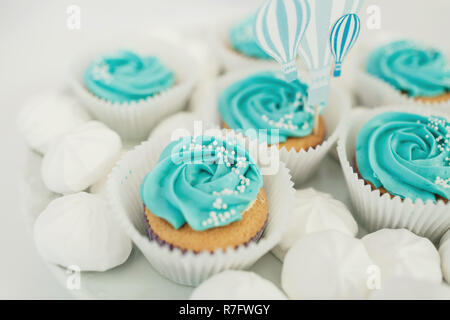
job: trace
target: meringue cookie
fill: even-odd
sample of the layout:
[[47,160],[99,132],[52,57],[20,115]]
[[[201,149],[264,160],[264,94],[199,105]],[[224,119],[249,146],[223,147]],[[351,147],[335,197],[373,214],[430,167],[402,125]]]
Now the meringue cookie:
[[21,171],[22,178],[19,185],[21,190],[22,198],[27,200],[25,201],[21,201],[20,204],[27,221],[27,223],[31,229],[40,213],[45,209],[52,200],[60,197],[60,195],[50,191],[46,187],[43,182],[39,171],[42,163],[42,156],[36,152],[28,148],[25,153],[25,160],[23,169]]
[[367,235],[362,238],[364,244],[368,251],[369,255],[374,262],[380,269],[382,284],[385,279],[397,276],[407,277],[419,279],[436,283],[442,282],[442,273],[440,267],[440,258],[438,252],[430,240],[416,235],[405,229],[383,229]]
[[380,289],[372,291],[369,296],[369,300],[450,300],[450,287],[444,283],[438,283],[406,277],[393,277],[384,282]]
[[286,296],[271,282],[252,272],[232,270],[228,270],[213,276],[204,282],[194,290],[190,298],[192,300],[287,300]]
[[345,205],[328,194],[316,191],[313,187],[296,191],[296,200],[295,209],[291,212],[289,225],[280,243],[273,249],[273,253],[282,261],[286,253],[294,244],[297,240],[306,235],[314,232],[328,230],[336,230],[341,232],[350,236],[355,236],[359,230],[356,222],[352,215]]
[[439,250],[441,261],[441,267],[443,275],[445,280],[450,284],[450,230],[448,230],[443,237],[440,242]]
[[157,125],[151,133],[148,139],[152,138],[157,139],[163,138],[165,139],[169,138],[173,141],[184,136],[189,136],[194,134],[199,135],[204,135],[207,133],[205,131],[216,127],[209,122],[203,120],[201,116],[195,113],[189,112],[179,112],[165,119]]
[[46,92],[34,96],[27,100],[24,106],[19,113],[18,120],[18,126],[21,133],[30,147],[44,154],[49,149],[50,145],[64,134],[70,131],[76,127],[89,120],[90,118],[84,109],[72,98],[64,93],[54,92]]
[[53,200],[37,219],[34,228],[34,239],[39,253],[49,262],[66,267],[76,265],[83,271],[104,271],[124,263],[130,254],[132,246],[131,242],[114,219],[108,204],[101,196],[80,192]]
[[369,293],[368,284],[368,272],[373,264],[362,241],[337,231],[331,230],[318,232],[307,235],[299,240],[295,244],[287,253],[283,265],[281,279],[283,289],[290,299],[366,299]]
[[64,136],[55,143],[45,155],[42,164],[41,171],[43,180],[47,188],[55,192],[64,194],[82,191],[106,175],[118,159],[121,147],[121,141],[119,136],[113,131],[100,122],[94,121],[89,121],[84,124],[79,126]]

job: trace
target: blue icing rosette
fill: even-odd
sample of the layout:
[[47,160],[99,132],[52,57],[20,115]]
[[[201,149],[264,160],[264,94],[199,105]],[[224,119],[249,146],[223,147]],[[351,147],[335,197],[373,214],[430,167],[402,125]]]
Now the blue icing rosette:
[[411,41],[404,40],[392,42],[377,49],[370,55],[367,64],[367,69],[368,73],[390,84],[398,90],[405,92],[412,97],[434,97],[444,94],[450,90],[450,68],[443,53],[435,49],[422,47]]
[[446,199],[450,199],[450,123],[441,117],[426,117],[416,114],[397,112],[386,112],[372,118],[361,128],[357,136],[356,147],[356,159],[358,170],[363,178],[373,184],[376,188],[383,187],[390,193],[404,198],[417,199],[436,201],[436,194]]
[[297,80],[293,82],[287,82],[280,72],[264,71],[249,76],[234,83],[225,89],[220,95],[218,108],[223,121],[227,126],[252,138],[255,133],[260,140],[266,140],[270,145],[283,142],[290,137],[304,137],[312,134],[314,117],[312,110],[306,107],[307,85]]
[[263,180],[260,170],[243,145],[236,139],[218,138],[207,136],[198,136],[196,137],[184,137],[169,144],[163,151],[156,166],[146,175],[140,189],[141,199],[153,214],[168,221],[174,228],[178,229],[186,223],[193,229],[199,231],[227,225],[242,218],[242,214],[257,198],[259,192],[263,185]]
[[153,56],[143,57],[133,52],[123,50],[107,55],[101,57],[92,62],[84,72],[84,83],[88,90],[97,96],[112,102],[124,102],[137,101],[151,97],[171,87],[174,83],[174,77],[173,72],[163,65],[159,58]]
[[241,22],[232,27],[229,32],[229,40],[232,47],[236,50],[242,53],[247,56],[262,59],[272,59],[267,53],[260,48],[256,41],[254,34],[253,28],[256,17],[256,15],[252,15]]

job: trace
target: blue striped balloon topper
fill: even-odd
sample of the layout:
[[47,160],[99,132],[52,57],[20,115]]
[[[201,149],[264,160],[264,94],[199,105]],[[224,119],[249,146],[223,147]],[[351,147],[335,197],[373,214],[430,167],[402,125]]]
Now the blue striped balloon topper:
[[344,15],[350,13],[358,13],[362,5],[364,0],[308,0],[311,13],[311,20],[299,47],[299,56],[308,68],[310,77],[308,93],[308,104],[313,105],[326,104],[329,95],[330,77],[333,56],[330,49],[330,32],[335,22]]
[[343,16],[337,20],[332,29],[330,35],[330,48],[332,53],[335,58],[335,63],[334,76],[338,78],[341,74],[341,70],[343,61],[348,52],[349,52],[355,43],[359,35],[360,31],[360,19],[356,14],[352,13]]
[[300,42],[308,26],[310,19],[310,7],[307,0],[267,0],[261,7],[257,13],[254,28],[254,33],[258,44],[265,52],[276,60],[280,65],[287,81],[293,81],[298,79],[298,71],[295,62]]

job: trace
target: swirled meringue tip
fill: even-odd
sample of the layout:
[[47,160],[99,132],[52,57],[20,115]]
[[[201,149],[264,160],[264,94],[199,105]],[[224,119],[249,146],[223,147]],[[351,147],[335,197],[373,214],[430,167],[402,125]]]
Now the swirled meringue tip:
[[194,230],[199,231],[227,225],[235,221],[241,220],[243,213],[256,198],[263,184],[262,173],[247,149],[236,137],[189,136],[172,142],[162,151],[158,163],[145,177],[140,188],[141,198],[145,205],[155,215],[166,220],[176,229],[180,228],[186,223]]
[[434,116],[423,116],[418,114],[398,112],[385,112],[374,117],[364,124],[358,133],[356,141],[356,160],[358,169],[362,177],[376,188],[384,187],[391,195],[397,195],[402,198],[419,199],[436,202],[437,198],[450,199],[450,122],[445,118]]
[[115,103],[138,102],[154,96],[169,89],[175,82],[174,73],[166,67],[158,57],[154,56],[141,56],[129,50],[121,50],[107,54],[97,58],[91,62],[85,71],[83,77],[84,84],[91,93],[100,98]]
[[450,69],[448,66],[448,60],[442,52],[436,49],[424,46],[414,41],[408,40],[399,40],[383,45],[372,52],[367,62],[367,69],[368,73],[388,83],[398,90],[404,92],[411,97],[422,99],[427,99],[435,97],[440,97],[444,98],[450,90]]

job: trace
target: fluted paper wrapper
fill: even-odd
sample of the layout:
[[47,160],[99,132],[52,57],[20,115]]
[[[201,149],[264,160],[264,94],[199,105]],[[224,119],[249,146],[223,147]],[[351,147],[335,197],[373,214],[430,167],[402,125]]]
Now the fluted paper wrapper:
[[396,195],[393,199],[388,193],[381,195],[379,190],[372,190],[371,186],[359,177],[355,169],[355,144],[358,131],[368,120],[376,115],[384,112],[397,111],[414,113],[426,116],[432,115],[445,116],[445,114],[435,112],[431,109],[425,109],[415,106],[397,106],[393,107],[383,107],[368,110],[364,112],[359,112],[352,117],[351,121],[338,140],[338,153],[341,165],[348,187],[351,199],[359,222],[370,232],[385,228],[405,228],[436,243],[450,227],[450,203],[446,204],[441,200],[436,203],[430,201],[424,202],[419,199],[414,202],[410,199],[402,199]]
[[423,108],[429,108],[437,112],[441,112],[450,114],[450,100],[442,102],[426,102],[418,101],[411,97],[399,91],[387,83],[361,70],[357,70],[355,73],[355,89],[361,103],[366,106],[376,107],[386,105],[408,105],[419,106]]
[[259,241],[226,250],[217,250],[213,253],[203,252],[196,254],[191,251],[183,252],[178,249],[171,249],[166,245],[161,246],[147,237],[143,203],[140,197],[140,186],[144,177],[156,164],[162,151],[169,142],[165,141],[150,139],[126,154],[113,170],[108,179],[108,198],[112,208],[126,232],[155,269],[166,277],[178,283],[185,285],[195,286],[214,274],[227,269],[243,269],[248,268],[278,243],[287,226],[287,218],[294,200],[294,191],[288,169],[281,162],[277,174],[263,176],[265,190],[269,204],[269,213],[266,227]]
[[[121,42],[116,46],[109,44],[95,51],[76,61],[73,66],[75,77],[72,82],[74,91],[88,111],[97,119],[103,122],[118,133],[124,140],[133,141],[141,141],[147,138],[152,128],[162,119],[174,113],[184,109],[195,85],[198,77],[197,61],[185,49],[151,38],[146,38],[139,42],[128,40]],[[126,47],[142,55],[156,55],[168,68],[174,72],[175,82],[173,86],[162,92],[142,100],[123,103],[114,103],[98,97],[92,93],[83,84],[83,73],[91,61],[107,52],[112,52]]]
[[[335,148],[337,139],[346,121],[351,105],[350,98],[346,91],[336,86],[332,82],[328,103],[322,115],[326,125],[326,132],[324,140],[320,145],[298,152],[292,148],[289,152],[284,146],[279,152],[280,160],[286,164],[290,171],[292,179],[296,186],[301,185],[313,175],[323,159],[331,148]],[[199,101],[194,111],[201,114],[211,122],[221,126],[222,122],[218,108],[218,100],[223,90],[235,82],[259,71],[270,70],[280,70],[275,66],[254,66],[243,70],[230,73],[218,79],[215,85],[212,85],[208,94],[205,94],[203,101]]]

